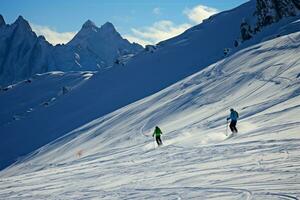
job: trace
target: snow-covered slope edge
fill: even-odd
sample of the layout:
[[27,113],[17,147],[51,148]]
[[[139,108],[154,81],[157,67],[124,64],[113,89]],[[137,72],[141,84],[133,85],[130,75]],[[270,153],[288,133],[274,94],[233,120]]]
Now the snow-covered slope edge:
[[[189,199],[193,198],[212,199],[260,199],[264,198],[291,199],[300,198],[300,182],[298,178],[300,157],[298,149],[300,142],[299,130],[300,92],[300,65],[299,61],[300,33],[298,32],[262,43],[243,50],[155,94],[93,121],[52,143],[41,148],[25,160],[1,172],[0,198],[41,198],[54,199],[59,198],[70,199],[74,198],[129,199],[169,199],[176,198]],[[226,140],[226,118],[229,107],[234,107],[242,115],[238,125],[239,131],[238,135]],[[153,141],[150,135],[155,125],[159,125],[164,133],[165,146],[153,151]]]
[[[79,90],[96,72],[65,72],[55,71],[36,75],[31,78],[13,85],[5,91],[0,91],[0,103],[1,107],[0,112],[0,126],[3,131],[0,131],[1,138],[6,138],[1,142],[0,149],[1,160],[0,165],[1,168],[9,164],[17,158],[25,155],[40,147],[42,143],[46,144],[60,136],[59,131],[53,131],[53,127],[56,127],[55,120],[47,114],[43,115],[40,114],[52,108],[56,104],[69,98],[68,97],[73,93]],[[16,136],[12,132],[4,128],[13,127],[20,122],[25,124],[28,128],[19,129]],[[37,120],[32,119],[35,114],[39,116],[39,120],[43,120],[48,126],[40,126]],[[59,115],[67,115],[63,109]],[[30,131],[30,127],[36,130],[35,132]],[[47,134],[43,134],[46,128],[48,130]],[[34,121],[31,123],[26,123],[31,120]]]

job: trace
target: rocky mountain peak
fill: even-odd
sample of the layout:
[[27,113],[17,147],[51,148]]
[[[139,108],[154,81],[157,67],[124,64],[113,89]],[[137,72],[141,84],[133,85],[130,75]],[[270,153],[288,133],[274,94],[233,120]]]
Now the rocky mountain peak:
[[0,13],[0,27],[4,25],[6,25],[5,21],[2,15]]
[[114,26],[111,22],[106,22],[106,23],[102,25],[100,29],[103,30],[109,31],[113,31],[117,32]]
[[83,24],[82,29],[89,29],[94,28],[98,28],[93,21],[89,20],[88,20]]
[[28,30],[32,31],[32,30],[27,20],[26,20],[20,15],[17,19],[13,24],[19,27],[22,27],[25,31],[25,29]]

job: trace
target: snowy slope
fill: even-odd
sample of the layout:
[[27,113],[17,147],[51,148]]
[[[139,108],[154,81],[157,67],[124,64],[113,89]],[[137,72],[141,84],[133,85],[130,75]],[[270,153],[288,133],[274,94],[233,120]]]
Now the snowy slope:
[[[300,91],[300,31],[258,44],[242,50],[171,86],[157,93],[90,122],[52,143],[43,147],[21,162],[1,172],[0,191],[0,198],[7,199],[143,199],[300,199],[299,165],[300,159],[299,149],[300,141],[299,131]],[[226,118],[231,107],[239,111],[241,118],[238,124],[239,133],[230,139],[226,137]],[[155,125],[159,125],[164,133],[163,139],[166,144],[161,148],[155,149],[151,133]]]
[[[54,135],[58,138],[91,121],[114,111],[122,107],[155,93],[200,70],[224,58],[223,52],[224,48],[233,46],[234,40],[240,36],[240,23],[244,17],[252,17],[255,10],[255,1],[251,1],[231,11],[223,12],[212,17],[205,22],[187,31],[179,36],[161,43],[154,48],[154,51],[144,51],[136,55],[124,65],[116,65],[109,70],[98,73],[94,76],[78,90],[76,90],[64,98],[60,101],[56,102],[50,107],[33,113],[28,117],[13,122],[4,126],[0,124],[0,133],[5,133],[8,137],[7,141],[19,141],[18,137],[23,137],[32,138],[32,147],[24,147],[22,143],[18,143],[18,148],[16,148],[5,141],[2,142],[6,145],[1,145],[9,148],[0,151],[1,155],[8,151],[16,156],[9,157],[8,161],[3,164],[2,156],[0,156],[0,168],[3,168],[17,159],[18,156],[22,156],[52,141],[47,135]],[[231,54],[249,46],[255,44],[275,38],[281,35],[289,34],[300,30],[299,21],[300,16],[296,16],[283,19],[277,23],[266,27],[256,34],[254,38],[243,43],[237,48],[232,49]],[[35,135],[44,135],[45,140],[35,139]],[[19,113],[12,113],[4,118],[10,118]],[[90,21],[85,25],[93,29],[93,25]],[[222,36],[219,35],[221,29],[222,31]]]
[[[6,140],[2,140],[0,147],[1,161],[1,168],[10,163],[17,158],[40,147],[41,144],[46,143],[61,136],[58,131],[51,131],[55,125],[52,118],[48,118],[48,115],[41,116],[40,114],[39,119],[45,121],[47,126],[39,126],[38,121],[34,121],[26,126],[37,129],[34,133],[26,129],[19,129],[16,135],[9,131],[5,131],[5,127],[13,126],[21,122],[25,122],[26,123],[31,120],[34,115],[50,108],[58,102],[62,101],[72,93],[79,89],[94,75],[94,72],[62,72],[56,71],[43,74],[38,74],[27,80],[11,86],[5,91],[0,91],[0,103],[1,107],[0,112],[0,122],[2,130],[0,134]],[[44,129],[48,128],[48,134],[43,134]]]

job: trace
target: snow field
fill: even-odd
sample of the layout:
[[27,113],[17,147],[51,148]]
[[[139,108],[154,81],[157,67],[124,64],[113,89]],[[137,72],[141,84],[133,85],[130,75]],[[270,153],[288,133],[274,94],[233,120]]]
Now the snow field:
[[[92,121],[40,149],[22,161],[0,172],[0,198],[9,199],[156,199],[300,199],[300,182],[298,177],[300,170],[300,156],[299,152],[300,138],[299,103],[300,87],[298,75],[300,68],[299,56],[300,34],[294,33],[247,48],[210,66],[203,70],[159,92]],[[238,124],[239,134],[226,140],[226,119],[232,106],[241,114]],[[165,145],[154,149],[153,139],[151,134],[156,124],[162,129]]]

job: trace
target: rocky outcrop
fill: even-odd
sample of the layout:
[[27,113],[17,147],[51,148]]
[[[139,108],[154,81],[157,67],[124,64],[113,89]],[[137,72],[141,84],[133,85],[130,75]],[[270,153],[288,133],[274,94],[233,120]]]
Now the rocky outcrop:
[[252,38],[253,32],[250,25],[245,21],[243,21],[240,27],[241,31],[241,37],[243,41],[246,40],[248,40]]
[[299,12],[300,0],[257,0],[257,9],[256,14],[258,19],[257,22],[257,27],[261,28],[262,27],[271,24],[280,20],[285,17],[294,16],[298,14]]
[[[264,27],[273,24],[286,17],[295,16],[299,14],[300,13],[299,8],[300,10],[300,0],[256,0],[256,10],[254,14],[257,18],[257,19],[255,24],[249,24],[244,19],[240,26],[241,36],[241,42],[251,39],[252,37]],[[238,46],[237,42],[235,42],[234,46]]]

